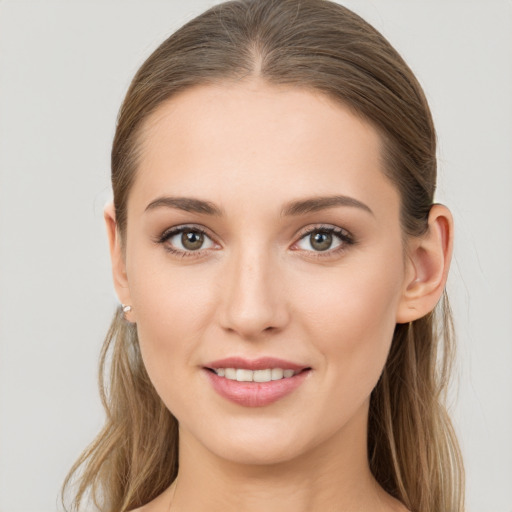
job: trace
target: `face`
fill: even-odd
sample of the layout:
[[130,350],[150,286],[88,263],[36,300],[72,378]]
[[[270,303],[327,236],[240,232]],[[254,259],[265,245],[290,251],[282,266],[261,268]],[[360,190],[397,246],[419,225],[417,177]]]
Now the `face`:
[[349,432],[364,433],[370,393],[378,381],[389,350],[407,275],[399,218],[399,193],[383,173],[380,140],[375,129],[321,94],[251,82],[193,88],[171,99],[150,117],[143,133],[143,153],[128,203],[125,262],[127,281],[123,299],[134,307],[128,319],[136,321],[144,363],[158,393],[180,423],[181,435],[196,441],[212,453],[226,459],[258,463],[290,460]]

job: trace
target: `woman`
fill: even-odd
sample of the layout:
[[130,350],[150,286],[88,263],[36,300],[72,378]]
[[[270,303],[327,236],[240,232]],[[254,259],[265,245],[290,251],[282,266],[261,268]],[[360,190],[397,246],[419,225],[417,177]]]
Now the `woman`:
[[121,302],[103,348],[101,387],[108,420],[103,430],[74,467],[65,485],[82,468],[73,504],[77,509],[88,491],[101,511],[297,510],[302,511],[463,511],[463,472],[459,449],[442,401],[452,355],[450,314],[444,291],[452,249],[453,225],[449,209],[433,202],[436,176],[435,131],[421,86],[398,54],[378,32],[349,10],[324,0],[239,0],[218,5],[179,29],[150,56],[135,76],[121,109],[112,152],[113,204],[105,209],[116,291]]

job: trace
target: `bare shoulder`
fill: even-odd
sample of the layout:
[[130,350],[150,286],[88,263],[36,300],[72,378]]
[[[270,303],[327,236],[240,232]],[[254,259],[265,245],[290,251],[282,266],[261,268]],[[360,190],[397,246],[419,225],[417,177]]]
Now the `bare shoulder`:
[[402,502],[397,499],[386,493],[385,497],[382,501],[382,505],[386,508],[383,508],[388,512],[411,512]]
[[171,486],[158,496],[150,502],[136,509],[131,510],[130,512],[165,512],[169,509],[170,501],[170,494]]
[[391,510],[394,512],[412,512],[407,508],[405,506],[405,505],[397,500],[396,499],[395,507]]

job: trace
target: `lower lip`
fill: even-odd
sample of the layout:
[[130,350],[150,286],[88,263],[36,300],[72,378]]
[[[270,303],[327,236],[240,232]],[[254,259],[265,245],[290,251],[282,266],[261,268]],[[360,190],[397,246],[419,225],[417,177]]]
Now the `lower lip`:
[[234,403],[247,407],[262,407],[268,405],[277,401],[291,393],[303,383],[310,370],[305,370],[291,377],[262,383],[250,382],[241,382],[220,377],[215,373],[209,370],[204,369],[214,389],[218,394]]

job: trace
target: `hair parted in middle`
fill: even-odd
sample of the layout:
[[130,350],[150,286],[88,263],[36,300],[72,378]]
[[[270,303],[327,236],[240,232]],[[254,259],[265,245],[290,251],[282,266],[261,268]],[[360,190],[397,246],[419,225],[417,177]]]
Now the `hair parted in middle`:
[[[329,0],[232,0],[213,7],[178,29],[149,56],[133,79],[120,111],[112,151],[112,179],[117,228],[122,241],[126,237],[127,205],[143,151],[145,128],[148,119],[164,102],[195,86],[230,82],[259,80],[276,87],[300,88],[331,97],[376,128],[381,138],[383,171],[400,193],[403,236],[421,236],[427,229],[428,214],[433,203],[436,180],[436,134],[426,98],[414,74],[389,42],[374,28],[350,10]],[[385,369],[370,399],[368,446],[370,469],[381,486],[414,512],[438,511],[463,512],[463,470],[459,448],[443,402],[453,354],[452,323],[446,296],[434,312],[409,324],[397,324]],[[77,510],[88,492],[101,512],[125,512],[151,501],[171,484],[178,472],[178,424],[156,392],[145,370],[138,345],[137,326],[124,320],[121,306],[115,315],[104,345],[100,368],[100,387],[107,418],[102,431],[73,467],[64,486],[69,487],[73,477],[82,471],[72,505]]]

